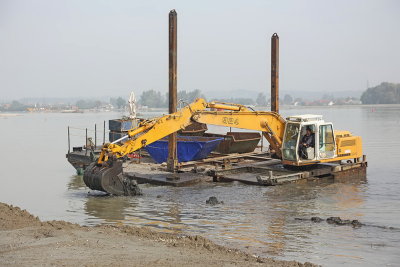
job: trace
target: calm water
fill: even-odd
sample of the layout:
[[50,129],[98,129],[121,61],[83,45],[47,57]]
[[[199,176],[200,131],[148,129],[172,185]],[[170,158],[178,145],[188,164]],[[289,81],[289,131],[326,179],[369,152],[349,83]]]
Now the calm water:
[[[400,260],[400,106],[302,108],[281,110],[284,116],[308,113],[324,115],[325,121],[333,121],[336,129],[345,129],[363,137],[364,149],[369,164],[367,180],[344,183],[334,183],[261,187],[238,184],[218,184],[208,183],[185,188],[175,188],[143,185],[143,197],[106,197],[89,191],[66,160],[67,144],[67,125],[94,128],[94,123],[98,123],[98,129],[102,129],[103,120],[120,117],[118,113],[50,114],[23,114],[17,117],[0,118],[1,146],[0,166],[2,170],[0,177],[0,201],[20,206],[45,220],[58,219],[89,225],[100,224],[120,224],[147,225],[159,230],[203,235],[221,244],[226,244],[254,254],[290,260],[308,261],[325,265],[399,266]],[[312,216],[339,216],[346,219],[357,219],[364,223],[372,225],[356,229],[346,226],[333,226],[323,222],[318,224],[294,220],[297,217],[308,218]],[[84,131],[73,130],[72,144],[79,145],[84,143]],[[207,206],[204,201],[211,196],[216,196],[226,204],[218,206]],[[387,229],[374,226],[394,227],[396,229]],[[98,143],[103,139],[99,131]],[[227,129],[213,129],[222,132]]]

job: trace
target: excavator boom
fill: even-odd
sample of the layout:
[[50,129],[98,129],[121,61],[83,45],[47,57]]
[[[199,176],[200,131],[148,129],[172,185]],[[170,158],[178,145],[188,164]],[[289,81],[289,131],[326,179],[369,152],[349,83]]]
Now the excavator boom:
[[98,160],[98,165],[108,160],[109,156],[115,156],[118,158],[122,157],[171,134],[184,128],[191,124],[191,120],[192,114],[198,111],[203,110],[208,106],[204,99],[197,99],[196,101],[175,113],[166,115],[159,118],[154,119],[142,122],[137,128],[131,129],[128,133],[127,139],[121,146],[115,143],[109,144],[105,144]]
[[[84,182],[91,189],[103,191],[114,194],[125,195],[133,194],[126,188],[134,188],[134,186],[121,175],[122,171],[122,164],[116,162],[116,160],[143,147],[185,128],[196,121],[210,124],[265,131],[265,135],[269,141],[275,145],[276,151],[280,151],[281,142],[284,128],[284,121],[277,113],[269,112],[254,112],[242,105],[236,104],[213,102],[208,103],[203,99],[198,99],[189,105],[174,113],[150,120],[142,121],[139,126],[129,131],[126,137],[119,140],[127,139],[121,146],[117,142],[105,144],[99,157],[97,163],[89,165],[84,174]],[[205,111],[206,108],[217,110],[223,109],[225,111]],[[255,119],[254,114],[258,114]]]
[[200,111],[193,114],[192,120],[202,123],[221,126],[231,127],[258,131],[262,131],[264,136],[268,141],[272,147],[277,156],[281,159],[281,151],[282,143],[285,127],[285,121],[278,113],[272,112],[250,111],[235,112],[231,111]]

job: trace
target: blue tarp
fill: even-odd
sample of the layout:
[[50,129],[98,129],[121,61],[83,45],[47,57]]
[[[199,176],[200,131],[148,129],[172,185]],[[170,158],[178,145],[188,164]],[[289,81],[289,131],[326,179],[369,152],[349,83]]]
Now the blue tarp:
[[[213,151],[224,138],[218,137],[209,137],[187,136],[178,136],[177,141],[177,147],[178,161],[181,162],[204,159]],[[145,147],[146,150],[157,163],[166,162],[168,157],[168,139],[167,138],[156,141]]]

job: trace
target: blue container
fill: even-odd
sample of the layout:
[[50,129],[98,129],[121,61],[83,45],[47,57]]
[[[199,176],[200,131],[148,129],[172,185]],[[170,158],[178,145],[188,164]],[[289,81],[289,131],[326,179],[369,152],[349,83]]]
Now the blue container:
[[115,119],[113,120],[109,120],[109,130],[111,131],[115,131],[120,132],[127,131],[135,127],[136,127],[135,122],[132,120],[125,120],[119,119]]
[[[217,137],[210,137],[188,136],[178,136],[177,141],[177,150],[178,162],[185,162],[194,160],[198,160],[206,158],[218,145],[225,138]],[[166,162],[168,157],[168,140],[169,139],[165,138],[154,142],[150,144],[145,147],[146,150],[157,163]]]

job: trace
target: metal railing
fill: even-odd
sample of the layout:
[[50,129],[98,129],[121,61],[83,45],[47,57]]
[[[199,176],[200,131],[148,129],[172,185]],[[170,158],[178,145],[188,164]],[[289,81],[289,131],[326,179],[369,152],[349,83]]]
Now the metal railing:
[[[97,146],[97,135],[98,131],[97,128],[97,124],[94,125],[94,130],[93,130],[86,128],[81,128],[77,127],[67,126],[68,140],[68,153],[72,152],[71,151],[71,136],[76,136],[85,137],[85,148],[92,147],[92,145],[88,145],[88,141],[92,142],[92,141],[91,137],[88,137],[88,132],[90,132],[94,133],[94,148],[98,147]],[[104,121],[103,124],[103,132],[102,130],[103,136],[102,144],[104,145],[104,144],[106,140],[106,121]],[[72,134],[71,131],[72,130],[86,131],[84,135],[78,134]]]

